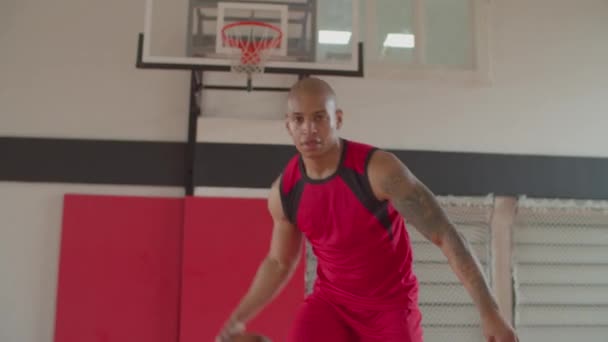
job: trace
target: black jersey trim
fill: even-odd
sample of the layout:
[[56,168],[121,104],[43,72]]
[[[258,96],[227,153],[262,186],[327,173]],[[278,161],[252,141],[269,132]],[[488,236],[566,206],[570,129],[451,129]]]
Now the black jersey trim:
[[367,171],[369,162],[373,153],[379,149],[373,148],[368,153],[365,162],[365,172],[361,175],[354,170],[346,167],[340,171],[340,176],[367,210],[375,216],[383,227],[384,227],[392,240],[393,234],[391,230],[392,225],[390,219],[388,209],[388,201],[382,201],[376,198],[372,190]]
[[321,184],[329,181],[339,175],[343,166],[348,146],[348,140],[340,137],[340,141],[342,148],[337,167],[335,171],[330,175],[324,178],[318,179],[314,179],[309,177],[306,170],[303,159],[301,153],[298,159],[298,166],[300,170],[302,178],[307,182],[313,184]]
[[297,224],[297,213],[304,188],[305,183],[303,179],[301,178],[298,180],[291,190],[287,193],[283,192],[283,177],[281,177],[280,186],[280,194],[283,210],[285,215],[289,221],[293,224]]

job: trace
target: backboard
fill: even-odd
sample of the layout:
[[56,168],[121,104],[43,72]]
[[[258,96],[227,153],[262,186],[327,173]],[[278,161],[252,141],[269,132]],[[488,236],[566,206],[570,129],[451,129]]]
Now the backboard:
[[[237,60],[236,47],[230,45],[222,34],[227,32],[226,26],[242,30],[232,37],[261,41],[278,38],[276,46],[269,47],[264,73],[307,74],[349,76],[363,76],[362,45],[359,33],[359,0],[251,0],[229,1],[205,0],[146,0],[144,31],[140,34],[137,66],[141,68],[196,69],[215,71],[230,71]],[[242,23],[253,22],[262,24],[254,28]]]

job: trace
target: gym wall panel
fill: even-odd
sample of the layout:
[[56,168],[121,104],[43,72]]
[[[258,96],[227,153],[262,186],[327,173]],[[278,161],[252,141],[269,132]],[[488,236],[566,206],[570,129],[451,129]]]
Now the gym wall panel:
[[53,342],[55,322],[55,311],[63,205],[64,194],[69,193],[182,198],[184,189],[177,187],[128,186],[80,184],[0,182],[0,272],[3,276],[0,282],[0,342]]
[[[211,341],[247,290],[261,262],[268,251],[272,229],[272,222],[267,210],[266,200],[258,198],[226,197],[208,195],[204,197],[186,198],[186,218],[184,228],[183,269],[182,274],[181,329],[180,342]],[[258,316],[249,323],[248,330],[269,336],[273,341],[284,341],[294,315],[304,296],[304,261],[302,260],[288,283],[274,301],[262,310]]]
[[57,298],[55,342],[104,341],[133,341],[176,342],[178,327],[179,286],[181,239],[184,212],[182,199],[114,196],[65,195],[64,210]]

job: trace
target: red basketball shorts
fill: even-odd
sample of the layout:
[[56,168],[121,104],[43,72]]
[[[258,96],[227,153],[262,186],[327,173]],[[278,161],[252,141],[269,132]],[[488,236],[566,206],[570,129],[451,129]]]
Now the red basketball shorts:
[[423,342],[421,323],[422,318],[419,310],[404,309],[387,311],[359,310],[354,310],[331,302],[313,294],[306,299],[298,311],[289,335],[288,342],[351,342],[355,341],[366,342]]

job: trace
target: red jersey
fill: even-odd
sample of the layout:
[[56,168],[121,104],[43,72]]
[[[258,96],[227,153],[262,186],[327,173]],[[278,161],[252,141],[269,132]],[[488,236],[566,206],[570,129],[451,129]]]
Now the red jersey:
[[410,240],[403,218],[388,201],[380,201],[373,194],[367,172],[368,163],[376,147],[342,139],[343,146],[338,168],[334,174],[321,180],[312,179],[307,176],[301,156],[297,155],[290,160],[282,173],[280,189],[284,212],[288,219],[300,229],[309,241],[318,260],[317,273],[314,289],[316,293],[335,302],[349,307],[378,310],[405,308],[417,308],[418,282],[413,270],[413,257]]

